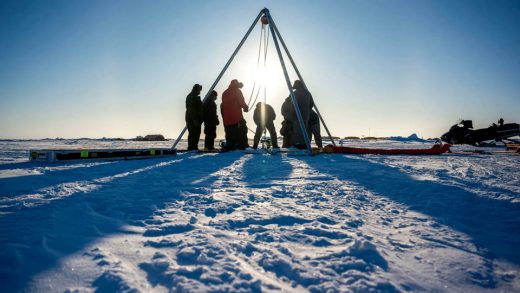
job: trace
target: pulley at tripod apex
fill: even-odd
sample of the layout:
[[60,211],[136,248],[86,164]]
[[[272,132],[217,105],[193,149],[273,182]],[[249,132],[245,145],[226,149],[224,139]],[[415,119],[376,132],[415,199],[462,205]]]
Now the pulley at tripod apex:
[[268,19],[266,15],[264,15],[261,17],[261,21],[262,25],[267,25],[269,23]]

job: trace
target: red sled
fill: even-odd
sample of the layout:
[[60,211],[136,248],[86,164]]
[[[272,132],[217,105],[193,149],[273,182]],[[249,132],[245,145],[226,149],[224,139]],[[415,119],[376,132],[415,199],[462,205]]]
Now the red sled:
[[432,148],[428,149],[378,149],[358,148],[328,145],[332,151],[332,153],[353,154],[365,154],[388,155],[439,155],[450,151],[450,144],[445,144],[441,145],[436,143]]

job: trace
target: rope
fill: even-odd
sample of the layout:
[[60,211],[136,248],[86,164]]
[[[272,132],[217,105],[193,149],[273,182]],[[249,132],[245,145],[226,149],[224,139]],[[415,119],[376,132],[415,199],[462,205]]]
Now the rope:
[[255,105],[259,95],[261,91],[261,88],[259,88],[256,94],[254,101],[250,104],[248,104],[248,108],[250,108],[250,105]]
[[264,33],[264,66],[266,65],[267,55],[267,50],[269,42],[269,36],[270,32],[271,31],[267,30],[267,35],[266,37]]
[[[258,52],[257,64],[256,75],[258,78],[258,74],[260,65],[260,59],[262,51],[263,46],[264,63],[263,61],[264,73],[265,76],[265,70],[267,62],[267,56],[269,41],[270,32],[268,29],[265,34],[266,25],[262,25],[260,37],[260,42]],[[265,81],[256,88],[257,82],[257,77],[255,79],[252,90],[247,104],[249,109],[251,109],[251,105],[255,105],[258,98],[263,87],[264,97],[264,103],[266,103],[266,88]],[[255,134],[257,132],[247,127],[251,133]],[[254,100],[252,101],[253,96],[255,92],[255,88],[257,91]],[[266,129],[264,129],[264,137],[266,134]]]
[[[259,50],[260,51],[262,47],[262,40],[263,42],[264,46],[264,77],[265,75],[265,70],[267,62],[267,56],[269,40],[269,30],[266,31],[268,32],[263,34],[263,39],[261,34],[261,41],[260,45]],[[263,84],[260,85],[256,94],[254,101],[251,104],[251,97],[249,100],[248,105],[249,109],[252,105],[256,104],[257,101],[262,88],[263,86],[264,92],[264,104],[266,101],[266,90],[265,79],[263,83]],[[265,30],[265,26],[262,26],[262,30]],[[257,73],[258,71],[258,63],[257,65]],[[260,55],[259,53],[259,57],[260,59]],[[256,81],[255,79],[255,83],[256,85]]]
[[[266,67],[268,47],[269,41],[269,36],[270,30],[267,31],[267,35],[266,37],[264,33],[264,71]],[[265,81],[264,84],[264,106],[266,103],[266,90]],[[265,126],[264,131],[264,137],[268,136],[267,135],[267,129]],[[264,108],[265,110],[265,107]],[[264,114],[265,116],[265,113]]]
[[[258,75],[260,62],[261,53],[262,43],[263,38],[265,34],[264,33],[265,29],[262,25],[262,28],[260,32],[260,40],[258,52],[257,62],[256,75]],[[249,107],[250,107],[251,101],[256,87],[257,79],[256,77],[255,79],[251,93],[247,104],[248,106]]]

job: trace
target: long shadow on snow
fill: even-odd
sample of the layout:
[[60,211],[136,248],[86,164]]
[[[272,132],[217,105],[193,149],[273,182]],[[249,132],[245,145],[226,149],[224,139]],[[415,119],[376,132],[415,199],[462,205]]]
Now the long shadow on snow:
[[457,187],[440,184],[435,182],[418,180],[394,168],[359,159],[352,159],[346,156],[332,155],[324,155],[305,159],[308,164],[320,171],[336,177],[341,180],[348,181],[358,184],[375,193],[406,205],[412,210],[431,216],[441,223],[468,235],[473,239],[473,243],[483,251],[485,257],[505,259],[517,265],[520,265],[520,233],[520,204],[480,196]]
[[[64,258],[81,250],[96,241],[116,233],[136,233],[127,230],[127,225],[142,226],[144,221],[150,218],[155,211],[180,198],[183,191],[192,190],[204,192],[203,188],[212,184],[206,180],[203,185],[194,184],[193,182],[231,164],[239,156],[232,154],[215,157],[208,155],[186,157],[180,162],[113,180],[104,184],[98,189],[89,193],[78,193],[58,201],[31,208],[25,208],[16,213],[0,218],[0,281],[0,292],[18,291],[29,286],[32,278],[38,274],[52,268]],[[146,165],[145,160],[140,163]]]
[[21,166],[15,166],[11,169],[24,168],[29,168],[33,169],[39,167],[71,167],[61,170],[54,170],[43,173],[45,174],[20,176],[0,179],[0,198],[7,198],[20,195],[36,193],[40,189],[64,183],[80,181],[89,181],[91,180],[123,173],[123,172],[154,165],[160,162],[178,158],[184,158],[184,156],[180,157],[160,158],[155,158],[144,160],[130,160],[108,161],[104,164],[89,166],[85,164],[94,162],[45,164],[39,163],[17,163]]
[[40,162],[32,161],[22,161],[20,162],[15,162],[3,164],[0,164],[0,170],[16,169],[23,168],[27,168],[42,167],[48,165],[48,164]]
[[253,154],[244,164],[243,170],[244,181],[249,187],[258,188],[271,188],[277,181],[280,182],[287,179],[287,178],[292,171],[292,165],[284,158],[282,154],[268,155],[270,154]]

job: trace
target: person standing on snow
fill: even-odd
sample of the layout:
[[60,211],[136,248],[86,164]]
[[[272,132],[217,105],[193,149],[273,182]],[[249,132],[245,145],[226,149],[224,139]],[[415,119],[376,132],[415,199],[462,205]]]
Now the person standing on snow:
[[188,131],[188,151],[193,150],[198,150],[198,143],[200,138],[201,130],[201,125],[203,121],[202,103],[200,97],[200,93],[202,89],[202,86],[196,83],[186,98],[186,107],[185,120],[187,125]]
[[[227,89],[223,92],[222,97],[221,111],[222,113],[226,139],[226,150],[245,149],[247,146],[247,127],[241,111],[248,112],[248,108],[243,95],[240,89],[244,86],[242,83],[235,79],[233,79]],[[244,139],[246,144],[244,146]]]
[[[307,127],[309,120],[312,104],[312,96],[308,90],[306,90],[303,84],[300,80],[295,80],[293,85],[294,93],[295,98],[298,104],[303,124]],[[297,116],[296,109],[293,105],[291,108],[292,134],[293,134],[291,138],[293,146],[302,149],[307,147],[303,133]]]
[[214,141],[216,137],[216,128],[219,123],[217,112],[217,107],[215,102],[218,96],[217,91],[213,90],[210,95],[207,99],[203,104],[203,119],[204,123],[205,143],[205,150],[214,150]]
[[320,128],[320,120],[318,114],[313,110],[311,110],[309,118],[309,122],[308,129],[309,139],[311,139],[313,135],[316,144],[320,149],[323,148],[322,142],[322,138]]
[[282,105],[281,110],[282,115],[284,118],[281,125],[280,133],[283,137],[282,147],[285,148],[292,146],[291,138],[292,132],[292,123],[291,118],[292,120],[291,111],[292,103],[290,97],[287,97]]
[[275,130],[274,122],[276,115],[274,109],[269,105],[265,103],[259,102],[256,106],[254,113],[254,121],[257,126],[255,134],[254,139],[253,149],[257,149],[262,134],[266,128],[269,132],[271,138],[272,148],[278,148],[277,137],[276,128]]

